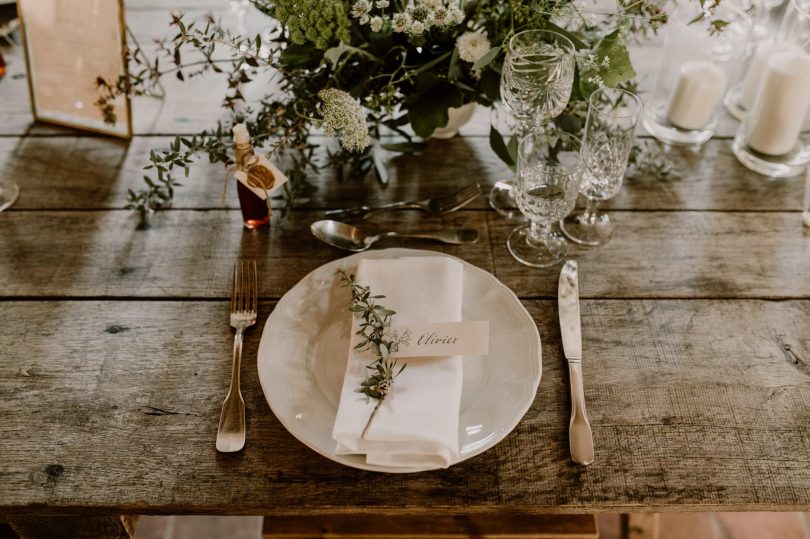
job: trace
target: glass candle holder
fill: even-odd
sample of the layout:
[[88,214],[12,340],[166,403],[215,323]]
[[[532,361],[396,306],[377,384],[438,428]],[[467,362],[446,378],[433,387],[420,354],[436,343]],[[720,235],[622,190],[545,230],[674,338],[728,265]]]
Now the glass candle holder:
[[[647,100],[643,123],[648,132],[664,143],[682,145],[700,145],[709,140],[714,133],[717,112],[726,90],[728,81],[732,79],[742,56],[751,30],[751,20],[743,11],[733,5],[723,3],[710,14],[700,18],[701,12],[697,2],[686,2],[678,6],[665,28],[663,56],[651,97]],[[719,30],[720,21],[728,23]]]
[[747,78],[751,78],[752,70],[757,69],[755,96],[735,137],[732,147],[737,159],[749,169],[769,177],[783,177],[801,174],[810,160],[810,147],[801,140],[800,136],[810,105],[810,0],[790,0],[779,28],[776,40],[767,48],[760,50],[757,54],[762,65],[755,67],[753,59]]
[[731,116],[740,121],[744,120],[746,110],[752,105],[764,62],[763,51],[769,49],[775,38],[786,0],[750,0],[749,4],[743,3],[742,8],[751,15],[752,25],[749,40],[740,64],[740,68],[736,71],[735,80],[730,86],[724,98],[724,104],[726,109]]

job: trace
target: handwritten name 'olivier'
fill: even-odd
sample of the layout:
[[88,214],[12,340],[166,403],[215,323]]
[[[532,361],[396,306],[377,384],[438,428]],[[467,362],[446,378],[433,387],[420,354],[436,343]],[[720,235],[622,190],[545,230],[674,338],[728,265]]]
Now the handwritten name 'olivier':
[[426,333],[422,334],[419,338],[417,342],[418,345],[450,344],[455,344],[459,340],[455,337],[449,336],[438,336],[435,332],[429,333],[431,334]]

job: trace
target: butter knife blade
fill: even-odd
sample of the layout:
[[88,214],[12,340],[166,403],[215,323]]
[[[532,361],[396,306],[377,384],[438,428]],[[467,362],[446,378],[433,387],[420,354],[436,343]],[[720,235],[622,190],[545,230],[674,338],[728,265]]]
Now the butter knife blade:
[[579,464],[588,465],[594,460],[594,452],[591,428],[586,413],[582,372],[582,345],[578,282],[578,268],[576,260],[565,261],[560,274],[558,290],[558,309],[564,354],[568,362],[571,393],[571,418],[569,426],[569,446],[572,460]]

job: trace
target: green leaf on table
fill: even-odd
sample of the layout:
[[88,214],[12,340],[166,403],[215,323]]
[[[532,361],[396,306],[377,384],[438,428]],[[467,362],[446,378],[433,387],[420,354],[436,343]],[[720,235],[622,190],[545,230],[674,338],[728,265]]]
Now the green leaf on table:
[[448,80],[452,81],[456,81],[463,73],[458,53],[458,49],[454,46],[451,57],[447,75]]
[[321,61],[323,53],[311,45],[305,45],[289,44],[282,52],[280,58],[281,63],[286,67],[291,68],[316,67]]
[[447,52],[432,60],[424,64],[412,72],[412,76],[417,76],[423,73],[428,71],[432,68],[440,63],[449,57],[451,53]]
[[509,140],[507,144],[507,149],[512,160],[516,165],[518,161],[518,150],[519,140],[516,135],[512,135]]
[[562,35],[570,39],[576,50],[586,49],[590,48],[588,44],[584,42],[575,35],[561,27],[556,25],[550,21],[546,20],[544,23],[544,29],[552,31]]
[[388,151],[400,153],[411,153],[422,150],[428,145],[424,142],[399,142],[401,143],[380,144],[381,148]]
[[572,114],[562,114],[554,119],[554,122],[558,128],[566,132],[576,135],[580,133],[582,126],[582,120],[578,117]]
[[452,107],[460,107],[463,103],[463,93],[455,86],[429,73],[426,73],[416,79],[417,92],[406,98],[406,105],[410,122],[416,134],[423,138],[429,137],[435,129],[446,126],[449,118],[448,109]]
[[342,41],[337,46],[327,49],[323,54],[324,59],[325,59],[331,63],[333,68],[337,66],[338,62],[343,55],[347,53],[352,54],[359,54],[377,62],[379,60],[373,55],[363,50],[349,45]]
[[500,93],[500,73],[494,69],[494,64],[490,64],[487,68],[483,69],[481,75],[480,86],[486,97],[490,100],[494,102],[500,101],[501,98]]
[[492,126],[491,128],[489,138],[491,148],[495,153],[509,168],[514,170],[515,166],[515,162],[500,132]]
[[601,39],[591,54],[579,56],[577,62],[579,69],[579,91],[583,97],[587,97],[602,84],[612,88],[635,77],[636,73],[632,66],[626,41],[620,29],[616,29]]
[[488,65],[496,58],[497,58],[501,51],[501,46],[496,46],[488,50],[479,60],[475,62],[471,69],[475,70],[482,69]]

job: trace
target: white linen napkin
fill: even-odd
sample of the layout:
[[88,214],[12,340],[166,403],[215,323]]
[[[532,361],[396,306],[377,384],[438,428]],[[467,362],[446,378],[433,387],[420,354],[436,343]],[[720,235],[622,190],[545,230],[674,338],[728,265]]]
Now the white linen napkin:
[[[462,357],[458,356],[401,359],[400,364],[407,361],[407,368],[397,377],[362,439],[361,434],[377,402],[356,391],[366,376],[369,356],[349,349],[349,356],[332,437],[338,442],[337,454],[365,454],[367,464],[395,467],[448,467],[458,459],[458,427],[462,382]],[[462,288],[463,266],[459,261],[444,257],[404,257],[396,259],[364,259],[359,262],[355,278],[358,284],[370,287],[372,295],[381,294],[387,296],[377,302],[396,313],[393,318],[395,323],[424,322],[457,322],[462,320]],[[351,332],[357,331],[358,321],[354,319]]]

